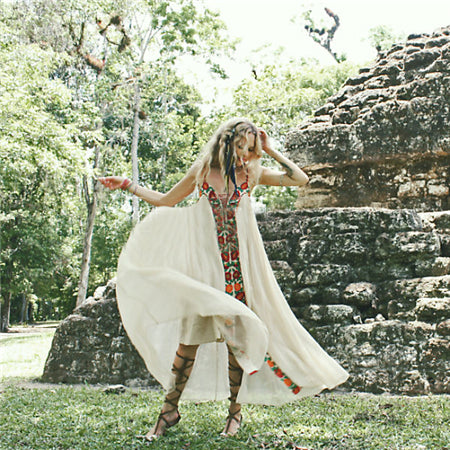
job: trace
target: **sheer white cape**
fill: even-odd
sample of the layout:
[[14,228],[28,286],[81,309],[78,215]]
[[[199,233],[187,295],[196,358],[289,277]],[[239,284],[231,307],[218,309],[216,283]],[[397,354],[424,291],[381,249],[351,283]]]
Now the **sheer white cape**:
[[[281,404],[317,393],[326,388],[331,389],[347,380],[348,373],[324,351],[296,319],[278,286],[265,252],[249,197],[244,194],[236,212],[241,267],[248,307],[224,292],[225,281],[213,214],[207,198],[203,195],[195,205],[187,207],[158,207],[135,227],[119,259],[117,278],[118,306],[125,329],[155,379],[167,390],[173,389],[174,377],[171,368],[179,342],[190,344],[186,327],[203,317],[212,329],[204,333],[222,338],[200,345],[192,373],[181,398],[198,401],[226,399],[229,395],[227,341],[240,350],[234,353],[245,373],[237,401],[241,403]],[[280,369],[303,389],[296,395],[281,381],[264,361],[267,352]]]

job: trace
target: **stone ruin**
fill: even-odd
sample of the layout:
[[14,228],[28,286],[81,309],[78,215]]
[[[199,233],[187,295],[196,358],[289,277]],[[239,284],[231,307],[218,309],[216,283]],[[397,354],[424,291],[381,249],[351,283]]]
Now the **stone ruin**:
[[[410,36],[405,44],[395,46],[380,56],[372,68],[363,69],[307,121],[287,136],[286,149],[291,158],[303,166],[310,176],[310,184],[300,190],[296,212],[268,212],[259,216],[258,221],[269,257],[278,280],[295,314],[322,346],[349,370],[351,377],[342,389],[380,393],[411,394],[450,393],[450,205],[449,201],[450,133],[450,28],[444,28],[430,35]],[[114,282],[110,282],[62,322],[56,332],[43,375],[45,381],[74,383],[83,382],[148,386],[154,382],[126,335],[117,310]]]
[[122,324],[117,306],[115,281],[111,280],[107,285],[97,288],[93,296],[88,298],[85,303],[74,310],[72,314],[62,321],[56,331],[48,357],[44,368],[43,381],[62,383],[121,384],[132,386],[149,386],[156,383],[147,370],[144,362],[132,344],[127,335]]
[[405,44],[396,45],[381,55],[372,67],[360,69],[359,75],[349,79],[337,94],[328,99],[327,103],[315,112],[314,117],[286,136],[286,148],[291,157],[310,174],[310,184],[301,191],[296,205],[300,208],[367,206],[393,208],[413,208],[420,211],[450,210],[449,190],[450,174],[450,27],[436,31],[433,35],[411,35]]

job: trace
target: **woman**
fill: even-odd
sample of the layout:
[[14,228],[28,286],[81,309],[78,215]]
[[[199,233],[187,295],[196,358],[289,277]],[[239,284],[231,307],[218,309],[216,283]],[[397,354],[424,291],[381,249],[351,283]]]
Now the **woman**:
[[[158,207],[135,228],[119,260],[117,279],[118,303],[124,326],[151,373],[166,390],[166,397],[156,424],[145,437],[150,440],[161,435],[180,420],[178,405],[180,398],[201,401],[230,398],[229,412],[223,434],[235,435],[241,424],[241,403],[281,404],[334,387],[348,379],[348,373],[326,354],[295,318],[277,284],[266,256],[249,199],[252,189],[258,184],[278,186],[303,186],[309,181],[307,175],[295,164],[270,146],[267,134],[246,119],[232,119],[219,128],[205,147],[203,154],[181,181],[165,194],[141,187],[122,177],[108,177],[99,179],[107,188],[114,189],[121,188]],[[201,198],[195,205],[184,208],[171,208],[197,189]],[[259,162],[264,151],[282,166],[282,171],[262,167]]]

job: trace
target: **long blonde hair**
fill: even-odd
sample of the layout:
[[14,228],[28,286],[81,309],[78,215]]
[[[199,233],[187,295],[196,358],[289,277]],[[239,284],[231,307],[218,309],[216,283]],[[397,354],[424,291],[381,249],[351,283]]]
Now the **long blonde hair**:
[[208,174],[212,168],[218,168],[225,180],[230,176],[227,172],[227,165],[235,165],[236,161],[236,156],[235,145],[243,138],[248,139],[248,134],[254,134],[255,138],[255,143],[253,151],[255,157],[250,160],[246,166],[248,171],[249,183],[252,187],[257,184],[261,172],[260,159],[263,153],[257,127],[247,119],[243,118],[233,118],[222,124],[216,131],[208,142],[204,147],[202,153],[197,162],[198,168],[196,175],[197,183],[201,183]]

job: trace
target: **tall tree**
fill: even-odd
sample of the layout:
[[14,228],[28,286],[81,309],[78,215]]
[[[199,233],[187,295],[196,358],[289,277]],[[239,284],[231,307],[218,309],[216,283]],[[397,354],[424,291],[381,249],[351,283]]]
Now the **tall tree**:
[[[79,257],[70,256],[70,264],[62,251],[54,253],[67,264],[54,271],[65,295],[71,296],[76,287],[73,275],[75,259],[84,262],[78,284],[79,303],[85,299],[90,256],[89,242],[93,242],[94,259],[100,266],[94,268],[94,284],[114,271],[114,259],[108,260],[106,253],[117,254],[129,225],[126,219],[123,196],[114,195],[107,198],[114,206],[104,212],[120,218],[120,226],[101,223],[98,239],[93,235],[95,214],[99,193],[95,188],[95,176],[112,170],[128,172],[130,165],[130,150],[139,147],[148,148],[156,160],[143,158],[139,164],[154,174],[154,178],[146,177],[152,184],[165,183],[169,186],[178,178],[170,173],[176,160],[186,164],[190,157],[184,158],[187,148],[195,144],[194,123],[199,114],[199,95],[174,76],[173,65],[180,54],[200,54],[215,72],[222,73],[213,60],[215,55],[227,46],[221,34],[224,27],[216,15],[201,7],[201,3],[194,0],[161,1],[119,0],[82,0],[75,2],[61,2],[54,0],[14,0],[0,6],[0,26],[6,27],[4,36],[12,42],[26,46],[32,44],[52,52],[54,67],[49,79],[62,81],[70,91],[71,97],[69,110],[78,115],[72,139],[84,151],[85,169],[78,171],[71,192],[85,193],[77,198],[77,207],[71,210],[79,220],[81,199],[86,198],[86,216],[84,241],[79,234],[73,241],[73,250]],[[73,237],[77,227],[75,218],[66,232]],[[95,247],[105,242],[114,247],[108,252]],[[26,278],[14,268],[10,277]],[[157,78],[163,67],[164,87]],[[153,88],[152,83],[160,88],[159,93]],[[29,291],[35,292],[34,282]],[[184,145],[175,152],[176,145]],[[65,305],[59,311],[67,310]]]
[[71,94],[60,80],[52,78],[57,66],[55,53],[50,50],[42,50],[38,46],[9,44],[0,49],[0,156],[1,236],[1,278],[2,294],[1,331],[8,329],[11,302],[15,296],[37,292],[41,295],[48,294],[53,274],[61,264],[59,247],[63,247],[69,230],[74,226],[71,210],[78,208],[74,180],[82,170],[83,153],[77,137],[77,130],[72,126],[78,119],[71,109]]

